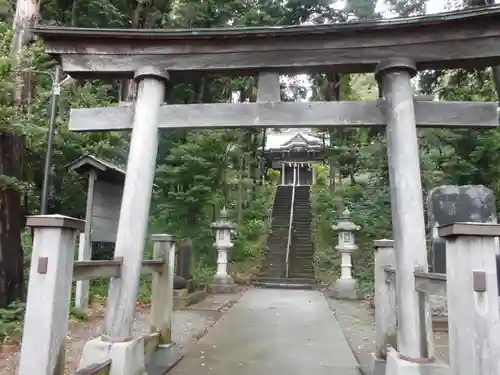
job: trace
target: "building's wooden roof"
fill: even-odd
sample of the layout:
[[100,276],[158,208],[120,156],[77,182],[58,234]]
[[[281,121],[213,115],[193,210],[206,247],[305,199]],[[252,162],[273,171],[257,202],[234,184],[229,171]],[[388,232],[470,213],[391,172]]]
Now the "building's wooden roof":
[[470,8],[454,12],[401,19],[386,19],[317,25],[236,28],[190,29],[182,30],[160,29],[154,30],[69,28],[48,26],[33,28],[34,32],[44,40],[46,52],[61,60],[63,70],[74,77],[87,78],[132,78],[136,70],[145,66],[153,66],[168,70],[171,77],[191,72],[202,72],[226,75],[247,75],[269,70],[287,74],[334,71],[340,73],[372,73],[379,62],[392,58],[406,58],[414,61],[418,70],[435,69],[476,68],[500,65],[500,5]]
[[87,154],[80,157],[67,165],[68,169],[76,172],[82,174],[89,172],[91,170],[95,170],[99,179],[119,185],[123,185],[126,175],[126,171],[120,167],[107,161],[92,155]]
[[463,21],[472,18],[478,20],[482,17],[490,17],[494,15],[500,15],[500,5],[476,7],[452,12],[406,18],[379,19],[316,25],[296,25],[253,27],[196,28],[190,29],[122,29],[82,28],[51,26],[45,26],[32,28],[36,34],[45,38],[55,37],[60,38],[81,38],[140,39],[160,39],[167,40],[190,39],[209,39],[244,38],[248,37],[267,38],[277,36],[292,36],[308,34],[331,34],[354,33],[360,31],[369,32],[373,30],[392,29],[398,29],[418,26],[446,24]]
[[[70,170],[82,174],[87,173],[91,170],[97,171],[97,178],[104,181],[119,185],[123,185],[125,180],[126,174],[125,169],[101,158],[89,154],[85,154],[70,163],[66,167]],[[154,184],[153,187],[158,189],[158,185]]]

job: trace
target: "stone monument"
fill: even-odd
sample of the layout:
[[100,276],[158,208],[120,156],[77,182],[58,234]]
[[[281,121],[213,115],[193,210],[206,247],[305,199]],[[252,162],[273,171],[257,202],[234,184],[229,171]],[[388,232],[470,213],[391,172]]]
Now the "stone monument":
[[[437,227],[457,222],[470,222],[493,223],[497,223],[495,197],[492,190],[482,185],[444,185],[434,188],[429,192],[427,201],[428,209],[428,227],[431,234],[431,266],[432,272],[439,273],[446,273],[446,243],[444,238],[440,238],[437,233]],[[448,313],[447,298],[435,295],[429,296],[433,318],[433,324],[435,329],[447,329],[447,319]]]
[[213,283],[209,285],[209,292],[214,293],[233,293],[238,292],[239,288],[227,271],[228,255],[229,250],[233,247],[233,243],[231,241],[231,232],[235,229],[235,225],[227,219],[227,211],[225,208],[221,211],[219,220],[212,224],[212,228],[215,233],[215,241],[214,245],[217,251],[217,270],[213,279]]
[[465,185],[461,186],[453,185],[444,185],[435,188],[430,191],[428,197],[428,226],[431,232],[432,243],[431,248],[431,262],[432,271],[438,273],[446,273],[446,266],[445,241],[437,236],[437,227],[443,225],[450,224],[456,222],[472,222],[493,223],[497,223],[495,197],[492,190],[482,185]]
[[348,299],[352,300],[359,299],[360,295],[357,280],[352,277],[352,259],[351,254],[359,248],[355,244],[354,233],[360,229],[360,227],[354,224],[350,219],[350,212],[346,209],[343,213],[340,220],[337,225],[333,225],[332,228],[334,231],[338,231],[338,244],[335,248],[341,255],[341,274],[340,278],[336,280],[329,290],[329,296],[339,299]]
[[191,239],[187,238],[183,238],[179,240],[179,249],[177,253],[176,266],[176,272],[174,280],[174,289],[189,289],[189,291],[192,291],[192,272],[193,268],[192,261],[192,243]]

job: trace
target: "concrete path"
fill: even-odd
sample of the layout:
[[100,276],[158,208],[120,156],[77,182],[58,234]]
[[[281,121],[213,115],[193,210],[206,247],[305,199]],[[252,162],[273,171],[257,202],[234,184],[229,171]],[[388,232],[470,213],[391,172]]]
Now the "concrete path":
[[287,375],[359,375],[357,363],[341,330],[323,295],[317,291],[258,289],[249,289],[240,300],[198,343],[194,345],[181,362],[168,373],[174,375],[236,375],[265,375],[273,373]]

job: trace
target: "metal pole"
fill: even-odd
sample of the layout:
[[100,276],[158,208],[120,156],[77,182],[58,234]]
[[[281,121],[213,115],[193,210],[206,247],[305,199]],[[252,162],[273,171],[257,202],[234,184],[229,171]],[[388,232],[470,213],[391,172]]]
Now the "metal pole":
[[60,75],[60,67],[61,66],[57,65],[55,71],[52,82],[52,91],[50,115],[47,142],[47,147],[45,159],[44,173],[42,189],[41,203],[41,207],[40,212],[42,215],[47,214],[48,198],[48,192],[50,176],[50,170],[52,154],[52,148],[53,138],[55,127],[56,114],[58,97],[60,93],[60,87],[59,83]]

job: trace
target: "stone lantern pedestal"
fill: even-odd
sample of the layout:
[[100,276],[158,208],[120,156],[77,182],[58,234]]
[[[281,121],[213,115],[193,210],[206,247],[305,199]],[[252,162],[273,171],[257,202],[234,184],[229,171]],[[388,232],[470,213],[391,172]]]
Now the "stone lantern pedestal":
[[328,291],[328,296],[338,299],[356,300],[362,298],[357,280],[352,277],[352,253],[356,251],[359,248],[355,245],[354,236],[354,232],[359,230],[361,228],[355,225],[350,219],[350,213],[346,208],[338,224],[333,226],[332,229],[338,231],[338,244],[335,248],[341,255],[341,273],[340,278],[335,281],[330,287]]
[[208,291],[215,294],[222,293],[235,293],[239,291],[239,287],[235,283],[233,278],[227,273],[228,253],[233,246],[231,239],[231,233],[235,226],[234,224],[227,220],[227,212],[224,208],[220,214],[220,219],[216,222],[212,224],[212,228],[214,231],[216,236],[214,245],[217,250],[217,270],[212,282],[208,287]]

